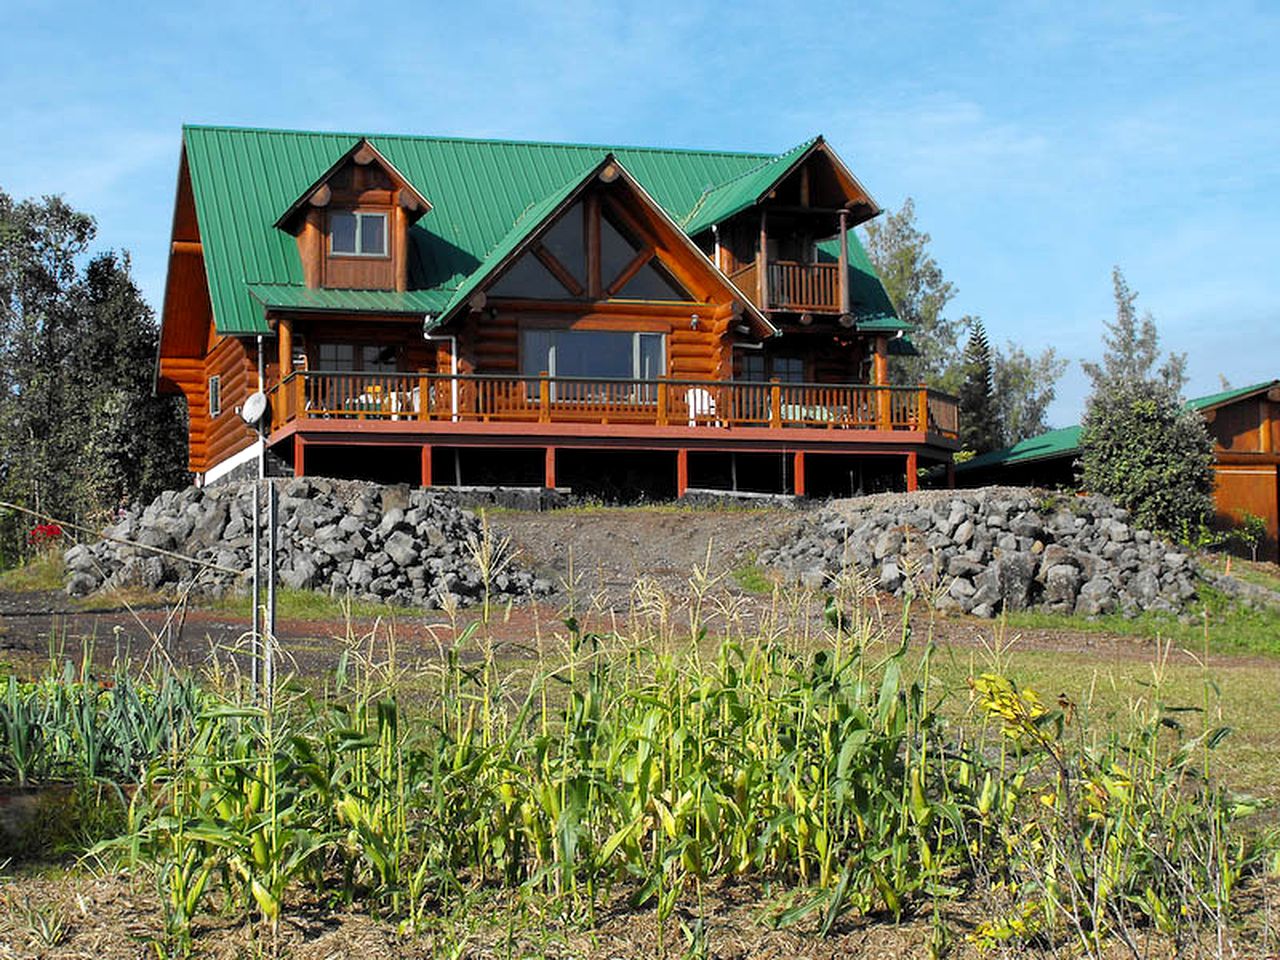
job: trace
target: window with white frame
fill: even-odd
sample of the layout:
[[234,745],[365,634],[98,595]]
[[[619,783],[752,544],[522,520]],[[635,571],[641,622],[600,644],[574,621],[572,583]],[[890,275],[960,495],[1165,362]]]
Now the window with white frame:
[[387,253],[387,214],[382,212],[349,211],[334,211],[329,214],[330,253],[345,256],[385,257]]
[[211,375],[208,379],[208,406],[209,416],[211,419],[219,416],[221,412],[221,402],[220,375]]

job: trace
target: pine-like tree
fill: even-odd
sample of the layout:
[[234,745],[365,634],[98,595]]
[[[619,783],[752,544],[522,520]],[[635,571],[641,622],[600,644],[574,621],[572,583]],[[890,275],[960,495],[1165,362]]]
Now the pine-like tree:
[[962,361],[964,377],[959,389],[960,439],[964,449],[977,453],[984,453],[1001,445],[1001,431],[995,399],[993,356],[983,323],[975,318]]

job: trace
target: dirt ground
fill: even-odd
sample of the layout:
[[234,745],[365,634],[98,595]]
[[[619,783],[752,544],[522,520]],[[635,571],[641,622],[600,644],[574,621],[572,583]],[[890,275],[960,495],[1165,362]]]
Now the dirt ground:
[[[653,908],[630,908],[623,889],[600,905],[591,923],[584,908],[570,918],[543,911],[546,904],[512,897],[477,897],[450,916],[433,918],[417,931],[401,931],[369,914],[308,898],[289,903],[277,934],[212,915],[201,916],[196,925],[196,956],[215,960],[284,957],[294,960],[433,960],[438,957],[472,960],[559,958],[581,960],[650,960],[657,957],[705,956],[709,960],[891,960],[930,957],[934,938],[931,911],[927,906],[899,917],[871,916],[838,921],[826,938],[816,935],[816,919],[781,928],[770,921],[793,902],[754,884],[720,880],[704,889],[701,923],[687,908],[679,908],[661,925]],[[29,876],[0,881],[0,958],[76,958],[80,960],[142,960],[165,955],[160,948],[161,911],[151,890],[120,873],[84,869],[54,877]],[[1254,881],[1237,893],[1246,904],[1247,922],[1224,932],[1221,945],[1208,930],[1199,943],[1183,943],[1180,950],[1152,931],[1135,931],[1143,958],[1171,958],[1243,957],[1271,960],[1278,956],[1275,930],[1280,919],[1280,885]],[[980,950],[970,937],[978,917],[998,908],[973,902],[941,903],[941,918],[948,932],[938,955],[957,960],[1018,957],[1052,960],[1080,955],[1070,943],[1025,945],[1013,951]],[[1108,947],[1100,960],[1117,960],[1134,955],[1117,942]],[[700,928],[702,954],[693,949]]]

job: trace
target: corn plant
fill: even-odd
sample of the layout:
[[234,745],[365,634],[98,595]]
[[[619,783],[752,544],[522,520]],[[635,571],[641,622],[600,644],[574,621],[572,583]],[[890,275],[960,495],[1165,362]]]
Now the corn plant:
[[[291,899],[307,890],[324,899],[361,904],[412,932],[457,915],[479,892],[503,889],[569,919],[592,920],[599,905],[618,895],[655,910],[665,950],[667,922],[690,910],[676,932],[692,954],[710,951],[704,892],[709,881],[735,876],[787,892],[771,914],[772,921],[831,933],[845,917],[884,912],[896,917],[932,904],[935,951],[948,941],[937,904],[950,898],[987,896],[993,908],[973,936],[982,947],[1049,938],[1095,956],[1107,939],[1135,945],[1145,929],[1183,938],[1211,921],[1220,930],[1255,851],[1235,827],[1238,803],[1213,784],[1210,755],[1224,730],[1170,742],[1179,712],[1153,703],[1135,734],[1096,736],[1075,704],[1048,704],[1016,683],[1004,658],[972,680],[972,704],[987,722],[975,732],[948,719],[946,696],[933,678],[934,645],[912,633],[909,616],[888,624],[856,577],[839,577],[824,598],[774,597],[780,617],[751,632],[733,621],[735,606],[715,598],[713,578],[697,570],[685,616],[652,582],[637,582],[628,630],[591,630],[571,614],[556,637],[536,637],[535,655],[515,670],[503,668],[482,620],[461,632],[422,673],[413,705],[405,696],[392,642],[379,654],[372,638],[349,637],[334,684],[318,696],[281,684],[268,710],[239,700],[236,691],[193,697],[200,709],[166,741],[138,719],[132,739],[155,752],[135,798],[130,834],[116,845],[160,887],[172,946],[189,949],[193,920],[214,905],[274,932]],[[137,697],[179,714],[188,695],[177,689]],[[824,626],[812,629],[802,604],[812,600]],[[784,618],[813,631],[798,642]],[[134,709],[118,696],[106,711]]]

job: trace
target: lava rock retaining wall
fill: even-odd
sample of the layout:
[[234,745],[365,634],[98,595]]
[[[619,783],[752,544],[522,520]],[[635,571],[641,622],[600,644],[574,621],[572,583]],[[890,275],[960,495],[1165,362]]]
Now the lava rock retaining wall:
[[[464,604],[479,599],[485,590],[468,541],[483,537],[479,518],[438,492],[356,482],[304,478],[278,481],[278,583],[284,588],[309,589],[410,606],[439,607],[449,594]],[[208,595],[248,589],[251,573],[253,499],[257,481],[165,492],[145,508],[131,512],[104,532],[114,539],[70,548],[65,555],[68,594],[83,595],[105,587],[173,588],[190,580],[198,567],[133,544],[204,560],[241,573],[204,570],[194,590]],[[552,592],[552,585],[510,565],[491,577],[490,598],[502,602]]]
[[865,572],[880,589],[896,594],[930,592],[939,606],[991,618],[1003,609],[1017,610],[1034,606],[1056,611],[1089,615],[1146,610],[1180,612],[1195,595],[1199,568],[1191,556],[1148,531],[1132,527],[1128,512],[1102,496],[1078,497],[1022,488],[984,488],[975,490],[886,495],[834,502],[813,514],[799,537],[759,556],[760,563],[775,567],[809,586],[818,587],[851,565]]

